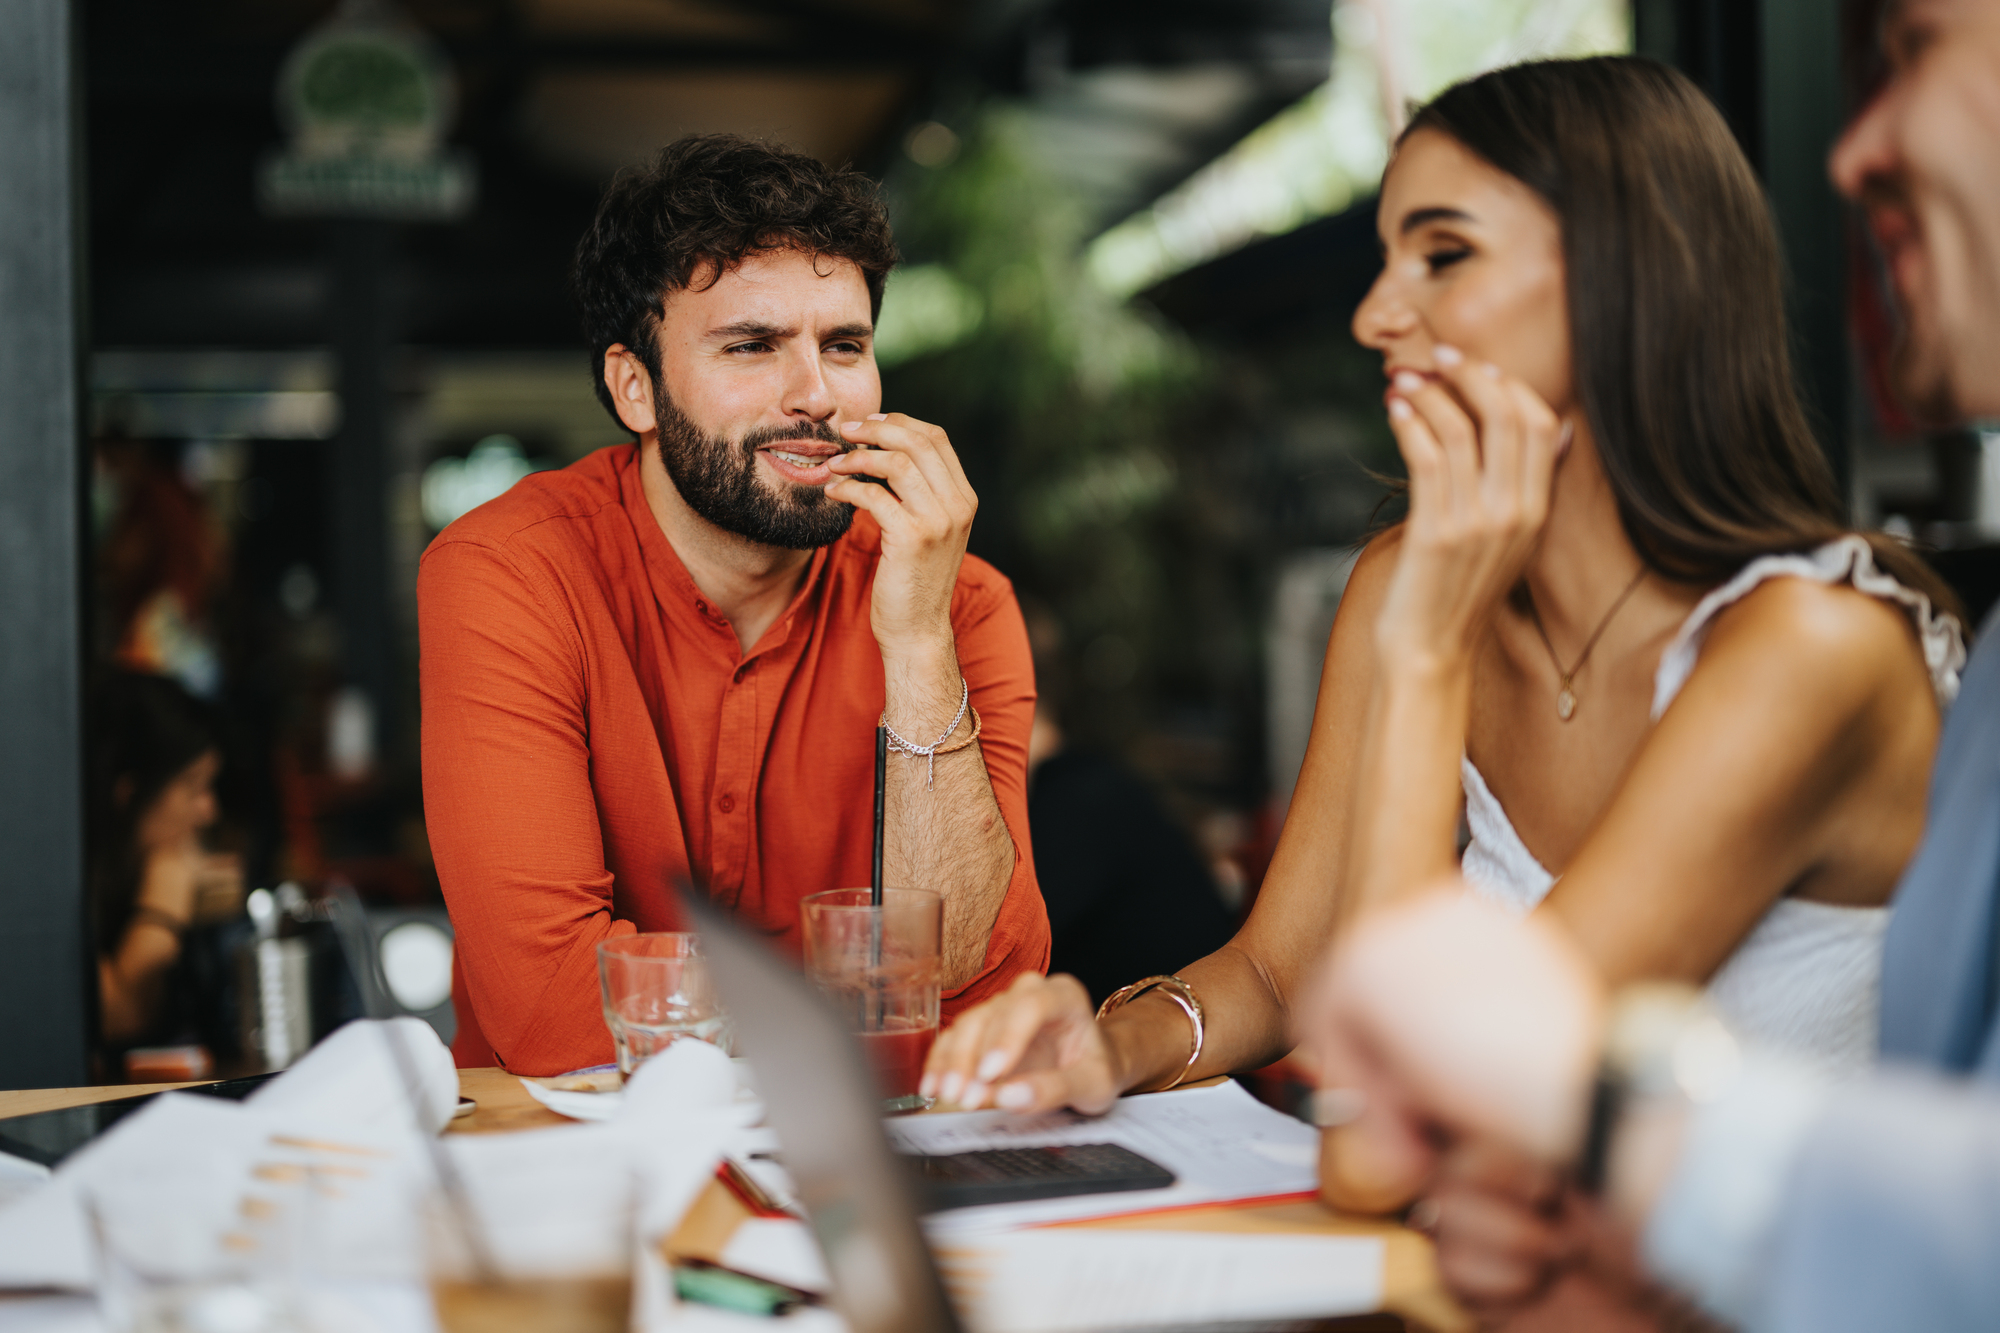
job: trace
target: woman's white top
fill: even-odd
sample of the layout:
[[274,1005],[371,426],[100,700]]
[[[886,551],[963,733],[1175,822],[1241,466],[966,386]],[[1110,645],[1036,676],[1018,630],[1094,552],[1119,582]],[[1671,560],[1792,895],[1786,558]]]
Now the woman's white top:
[[[1852,1073],[1872,1061],[1876,1046],[1881,951],[1889,908],[1847,908],[1784,896],[1772,907],[1709,982],[1709,995],[1736,1031],[1758,1044],[1803,1055]],[[1661,655],[1650,716],[1657,722],[1690,677],[1715,615],[1770,578],[1799,576],[1825,584],[1844,583],[1905,608],[1917,630],[1940,708],[1955,699],[1966,652],[1957,620],[1877,567],[1867,542],[1850,534],[1806,554],[1767,556],[1751,561],[1733,578],[1701,599]],[[1479,896],[1523,914],[1541,902],[1556,881],[1524,844],[1500,803],[1468,758],[1461,761],[1469,840],[1462,859],[1462,872]]]

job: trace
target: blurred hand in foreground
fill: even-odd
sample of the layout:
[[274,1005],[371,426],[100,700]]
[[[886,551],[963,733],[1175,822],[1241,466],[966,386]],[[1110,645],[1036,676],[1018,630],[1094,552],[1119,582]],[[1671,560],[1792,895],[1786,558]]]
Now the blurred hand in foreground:
[[1579,1213],[1585,1205],[1567,1188],[1561,1172],[1546,1164],[1490,1143],[1471,1143],[1449,1153],[1426,1198],[1411,1213],[1410,1222],[1429,1231],[1437,1243],[1440,1274],[1456,1299],[1484,1320],[1497,1322],[1541,1298],[1558,1274],[1575,1261],[1584,1244]]
[[1088,1114],[1102,1113],[1115,1101],[1122,1086],[1112,1066],[1112,1054],[1097,1025],[1088,993],[1080,982],[1068,975],[1043,976],[1033,972],[1021,974],[1003,994],[963,1012],[939,1037],[930,1054],[920,1087],[921,1094],[967,1110],[991,1105],[1018,1112],[1042,1111],[1067,1106]]
[[1321,1106],[1344,1108],[1343,1123],[1328,1132],[1322,1159],[1322,1193],[1337,1206],[1370,1212],[1394,1209],[1417,1197],[1436,1178],[1444,1150],[1463,1141],[1485,1141],[1538,1163],[1555,1166],[1571,1157],[1582,1133],[1604,1004],[1601,986],[1589,964],[1559,928],[1538,916],[1519,918],[1477,900],[1457,880],[1362,917],[1338,944],[1304,999],[1297,1017],[1299,1041],[1316,1055],[1321,1071]]
[[1687,1299],[1655,1282],[1641,1266],[1636,1230],[1613,1204],[1579,1191],[1558,1169],[1487,1142],[1468,1142],[1448,1151],[1438,1180],[1410,1220],[1435,1238],[1440,1276],[1455,1299],[1485,1327],[1502,1326],[1519,1317],[1523,1327],[1628,1330],[1718,1331]]

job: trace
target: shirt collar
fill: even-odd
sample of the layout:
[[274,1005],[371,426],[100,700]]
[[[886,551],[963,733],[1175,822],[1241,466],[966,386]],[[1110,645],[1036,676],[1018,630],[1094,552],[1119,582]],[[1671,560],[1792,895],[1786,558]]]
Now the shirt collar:
[[[620,479],[621,502],[636,533],[656,599],[671,614],[684,609],[733,637],[726,621],[713,610],[659,524],[644,494],[641,472],[641,443],[633,443]],[[801,608],[819,594],[834,548],[847,540],[846,536],[813,552],[796,594],[770,630],[744,657],[748,658],[785,642]]]

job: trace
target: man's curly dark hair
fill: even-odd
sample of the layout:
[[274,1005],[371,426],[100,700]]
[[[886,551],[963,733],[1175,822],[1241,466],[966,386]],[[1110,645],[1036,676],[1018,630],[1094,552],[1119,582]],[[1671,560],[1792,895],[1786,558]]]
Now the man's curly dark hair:
[[708,286],[757,251],[792,249],[855,263],[862,272],[871,300],[871,315],[879,314],[885,279],[898,260],[886,212],[874,181],[852,169],[834,169],[805,154],[732,135],[689,135],[664,148],[648,167],[623,171],[611,184],[577,250],[573,275],[597,396],[616,421],[617,413],[603,375],[603,357],[610,346],[621,343],[637,353],[659,391],[661,363],[656,338],[667,294],[696,284]]

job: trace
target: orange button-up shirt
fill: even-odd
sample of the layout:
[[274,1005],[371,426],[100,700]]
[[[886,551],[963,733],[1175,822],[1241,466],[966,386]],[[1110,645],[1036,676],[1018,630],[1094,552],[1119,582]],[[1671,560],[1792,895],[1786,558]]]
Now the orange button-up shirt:
[[[794,602],[748,653],[704,597],[658,526],[642,493],[636,445],[605,448],[561,471],[537,474],[446,528],[424,554],[418,580],[425,822],[456,933],[454,1053],[460,1066],[500,1063],[519,1074],[552,1074],[609,1060],[612,1048],[599,1001],[596,946],[612,934],[685,928],[672,897],[674,878],[689,873],[716,899],[795,956],[802,950],[799,899],[820,890],[865,885],[870,878],[874,727],[884,706],[884,671],[868,615],[881,532],[865,512],[842,539],[815,553]],[[1026,754],[1035,696],[1030,648],[1009,582],[981,560],[965,558],[950,608],[960,666],[984,723],[980,749],[1015,850],[1015,866],[978,976],[945,997],[945,1015],[996,993],[1022,970],[1047,968],[1049,933],[1027,833]]]

